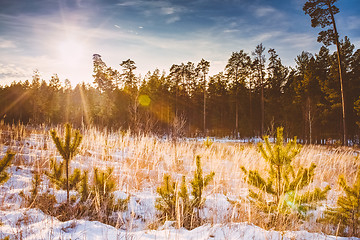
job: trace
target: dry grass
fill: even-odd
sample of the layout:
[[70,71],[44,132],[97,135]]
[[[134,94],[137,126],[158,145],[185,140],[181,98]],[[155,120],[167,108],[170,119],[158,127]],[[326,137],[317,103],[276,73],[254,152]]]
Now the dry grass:
[[[100,130],[94,127],[82,129],[83,139],[79,155],[71,163],[71,167],[80,167],[91,170],[95,167],[102,169],[113,166],[119,189],[129,193],[147,189],[154,192],[162,182],[164,173],[170,174],[173,179],[180,181],[182,174],[190,180],[195,169],[195,155],[201,155],[204,174],[214,171],[215,177],[206,194],[220,193],[240,199],[246,195],[247,184],[244,180],[244,175],[239,167],[243,166],[247,169],[257,169],[261,174],[265,174],[267,165],[255,146],[250,144],[222,142],[215,142],[208,147],[204,146],[204,141],[188,140],[177,141],[176,146],[172,141],[148,135],[132,136],[127,132]],[[337,181],[339,175],[344,174],[350,182],[354,177],[359,164],[359,151],[354,148],[305,145],[293,163],[295,167],[309,167],[311,163],[315,163],[316,167],[314,180],[309,189],[330,184],[333,190],[329,192],[327,204],[335,204],[339,189]],[[49,168],[49,159],[59,157],[55,147],[49,136],[48,129],[44,126],[34,129],[27,128],[22,125],[2,125],[0,127],[0,150],[7,146],[17,152],[15,164],[20,165],[29,165],[44,170]],[[266,221],[271,221],[245,203],[238,211],[238,217],[229,216],[229,221],[249,221],[266,227]],[[297,229],[300,223],[290,219],[283,219],[282,225],[287,225]],[[61,135],[64,129],[57,127],[58,131]]]

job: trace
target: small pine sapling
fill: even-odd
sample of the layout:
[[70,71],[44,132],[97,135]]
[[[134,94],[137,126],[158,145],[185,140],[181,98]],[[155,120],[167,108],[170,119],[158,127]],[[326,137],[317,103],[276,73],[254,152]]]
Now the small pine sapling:
[[356,237],[360,237],[360,168],[359,168],[356,175],[355,181],[352,187],[348,185],[347,181],[342,174],[339,178],[338,183],[345,193],[345,195],[339,197],[337,201],[337,207],[333,208],[328,208],[325,212],[325,217],[321,221],[333,224],[337,227],[339,232],[343,235],[353,236]]
[[194,226],[198,226],[200,222],[199,212],[202,207],[205,200],[203,197],[203,192],[205,188],[212,180],[215,174],[214,171],[204,177],[200,160],[200,156],[196,156],[196,168],[193,179],[190,183],[192,189],[191,193],[193,197],[191,199],[189,194],[185,176],[183,176],[180,186],[175,182],[171,180],[171,176],[165,173],[163,182],[161,186],[157,188],[157,193],[161,196],[156,199],[156,203],[155,207],[161,212],[161,220],[165,221],[166,220],[177,221],[179,227],[183,226],[188,229],[192,229]]
[[177,199],[176,188],[176,184],[173,180],[172,182],[170,175],[166,174],[165,174],[163,178],[163,182],[162,185],[157,188],[157,192],[160,196],[161,197],[156,199],[155,207],[162,213],[161,218],[163,220],[175,220],[176,218],[176,203]]
[[[67,178],[63,176],[64,172],[64,166],[63,162],[62,162],[58,164],[53,158],[50,163],[51,172],[47,172],[46,170],[45,174],[49,177],[50,180],[52,184],[53,183],[57,189],[67,189]],[[68,184],[69,182],[69,190],[77,189],[78,186],[82,178],[80,169],[75,168],[77,169],[74,169],[73,173],[69,175]]]
[[[326,198],[326,194],[330,189],[329,185],[323,190],[317,188],[313,191],[310,191],[300,195],[298,191],[302,190],[312,182],[314,174],[315,164],[311,164],[310,168],[304,168],[300,167],[296,173],[293,167],[291,164],[295,157],[300,152],[301,146],[296,145],[296,137],[284,146],[283,132],[283,128],[277,128],[277,135],[275,144],[271,144],[268,136],[264,136],[264,143],[259,143],[259,150],[262,156],[269,164],[268,173],[269,177],[265,180],[259,173],[257,170],[246,170],[243,166],[241,169],[246,175],[245,180],[251,185],[259,189],[259,194],[250,189],[249,194],[250,197],[256,205],[266,212],[275,212],[290,213],[292,209],[299,213],[304,214],[310,205]],[[265,198],[265,194],[272,196],[273,200],[272,202],[268,203]]]
[[208,175],[204,176],[203,177],[203,173],[200,156],[196,156],[196,168],[193,179],[190,183],[192,188],[192,194],[194,198],[192,204],[195,208],[200,209],[203,204],[205,200],[202,196],[204,190],[213,179],[215,174],[214,172],[210,172]]
[[32,178],[31,185],[30,196],[26,195],[25,195],[24,191],[22,191],[20,192],[20,196],[24,198],[30,208],[34,205],[36,205],[36,201],[38,197],[39,193],[39,189],[41,184],[41,177],[39,171],[35,171]]
[[212,146],[213,142],[208,136],[207,138],[204,142],[204,146],[207,148],[210,148]]
[[32,189],[30,191],[30,204],[33,204],[36,200],[38,196],[39,192],[39,190],[41,183],[42,180],[39,172],[37,171],[36,171],[33,176],[32,183]]
[[188,229],[191,228],[192,222],[191,220],[193,215],[193,208],[191,204],[190,196],[189,195],[185,176],[182,176],[182,179],[179,192],[178,193],[178,201],[177,201],[179,205],[178,208],[178,214],[177,212],[178,218],[178,223],[179,229],[181,225]]
[[52,216],[56,215],[57,209],[55,206],[57,203],[55,195],[52,194],[48,191],[44,193],[41,193],[40,189],[42,180],[41,178],[41,174],[39,171],[35,171],[34,175],[33,173],[33,178],[31,183],[30,196],[26,195],[23,191],[20,192],[20,196],[24,198],[26,202],[28,207],[30,208],[34,207],[39,209],[45,213],[45,214],[52,215]]
[[79,190],[80,196],[80,200],[81,202],[85,202],[89,199],[90,193],[90,189],[88,181],[88,172],[86,171],[84,171],[81,180]]
[[[95,205],[96,210],[97,208],[98,215],[102,220],[105,214],[105,222],[108,223],[109,217],[110,214],[115,211],[123,211],[127,209],[127,205],[130,199],[130,195],[127,199],[118,199],[115,203],[115,197],[113,192],[115,191],[116,187],[116,183],[113,174],[113,168],[109,168],[108,167],[106,171],[102,171],[96,168],[94,170],[94,176],[93,187],[92,192],[94,193]],[[83,188],[86,183],[83,183]],[[85,194],[84,192],[81,194]]]
[[192,212],[196,214],[194,217],[193,215],[190,224],[192,229],[193,226],[199,226],[201,223],[200,214],[200,210],[203,206],[205,199],[203,196],[204,189],[206,188],[213,179],[215,174],[214,172],[210,172],[208,175],[204,176],[203,175],[201,160],[200,156],[196,156],[196,169],[194,173],[194,177],[192,181],[190,181],[190,182],[192,189],[192,194],[193,198],[191,202],[191,204]]
[[74,131],[73,132],[70,124],[65,124],[65,133],[64,140],[61,140],[57,133],[54,129],[50,131],[51,136],[55,144],[57,149],[64,160],[65,161],[66,179],[67,202],[68,205],[69,203],[69,192],[70,188],[69,183],[69,163],[72,158],[77,154],[79,149],[78,149],[82,140],[82,136],[78,130]]
[[8,172],[6,172],[7,168],[10,166],[11,162],[15,155],[15,153],[12,153],[8,151],[4,157],[0,160],[0,185],[4,184],[9,178],[10,176]]
[[[62,162],[58,164],[56,160],[52,159],[51,158],[50,165],[51,172],[46,171],[45,173],[49,178],[50,180],[58,189],[63,188],[63,182],[65,181],[66,184],[66,179],[63,178],[63,166],[64,166],[63,162]],[[66,190],[66,187],[65,188]]]
[[113,170],[113,168],[109,168],[105,171],[102,171],[96,168],[94,170],[94,190],[97,195],[99,195],[100,199],[100,203],[101,203],[110,198],[112,193],[115,189],[115,181],[112,176]]
[[73,172],[69,177],[69,182],[68,180],[69,188],[70,190],[75,189],[77,189],[78,184],[81,182],[81,178],[82,178],[80,169],[76,168],[76,170],[75,168]]

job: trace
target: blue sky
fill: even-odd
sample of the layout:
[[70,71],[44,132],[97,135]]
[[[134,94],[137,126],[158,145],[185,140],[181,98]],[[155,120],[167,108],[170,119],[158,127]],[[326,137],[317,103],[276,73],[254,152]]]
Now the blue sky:
[[[161,0],[0,0],[0,84],[7,84],[12,81],[31,79],[33,70],[38,69],[45,80],[49,80],[52,74],[57,73],[62,81],[67,77],[74,85],[79,82],[92,82],[92,54],[99,53],[107,65],[119,70],[121,61],[131,58],[137,65],[136,73],[144,76],[148,70],[152,71],[158,68],[167,72],[172,64],[191,61],[196,64],[203,58],[210,61],[210,74],[215,74],[223,70],[231,53],[242,49],[251,54],[257,44],[262,43],[267,49],[274,48],[286,66],[294,66],[294,58],[303,51],[317,52],[321,45],[316,42],[318,30],[310,27],[310,18],[301,9],[306,0],[173,0],[169,1]],[[348,36],[357,49],[360,45],[360,0],[339,0],[337,4],[341,12],[335,16],[341,37]]]

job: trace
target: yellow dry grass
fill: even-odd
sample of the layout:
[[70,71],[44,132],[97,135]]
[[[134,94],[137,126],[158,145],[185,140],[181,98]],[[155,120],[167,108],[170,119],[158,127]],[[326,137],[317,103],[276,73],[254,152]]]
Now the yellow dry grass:
[[[231,142],[215,142],[206,147],[203,141],[184,139],[180,140],[175,143],[171,140],[148,135],[131,136],[129,132],[101,130],[94,127],[80,129],[83,136],[80,152],[72,162],[71,166],[91,170],[95,167],[102,168],[113,167],[116,175],[119,189],[131,193],[144,190],[155,192],[156,187],[160,185],[163,179],[163,174],[167,173],[171,175],[173,179],[180,181],[182,175],[185,175],[188,179],[192,178],[195,167],[195,155],[201,155],[204,174],[215,171],[215,179],[207,190],[206,194],[221,193],[227,196],[238,197],[246,195],[248,186],[244,179],[244,175],[241,170],[241,166],[252,170],[256,169],[265,176],[268,165],[257,150],[257,145]],[[340,190],[337,181],[340,174],[344,174],[351,184],[359,165],[359,150],[347,147],[305,145],[292,164],[296,168],[301,166],[308,167],[314,162],[317,166],[313,182],[308,188],[323,187],[329,183],[332,188],[328,196],[327,203],[331,205],[335,203]],[[49,136],[49,129],[44,126],[34,129],[30,129],[20,125],[0,125],[0,150],[5,146],[12,148],[18,153],[16,160],[17,164],[29,164],[35,167],[44,169],[48,168],[49,159],[59,157],[55,147]],[[257,223],[263,221],[261,213],[257,214],[255,209],[252,213],[238,220]],[[60,125],[57,129],[60,134],[64,131]],[[249,206],[243,205],[246,213]]]
[[[85,169],[113,167],[122,186],[127,186],[129,191],[136,191],[146,188],[159,185],[164,173],[169,173],[177,180],[183,175],[191,178],[195,167],[194,160],[196,155],[200,155],[205,173],[215,171],[215,177],[211,192],[220,192],[226,194],[239,195],[247,185],[244,181],[244,176],[240,169],[241,165],[248,169],[256,169],[261,173],[266,174],[267,164],[258,151],[256,145],[230,142],[215,142],[208,147],[204,146],[204,141],[190,140],[184,139],[176,142],[176,147],[173,141],[153,136],[146,135],[132,136],[129,132],[101,130],[94,127],[82,129],[83,140],[79,154],[73,162],[74,167],[81,166]],[[333,147],[325,146],[305,145],[292,164],[296,167],[309,167],[312,162],[317,165],[313,185],[318,186],[329,184],[333,187],[337,188],[338,175],[343,174],[350,180],[354,177],[359,164],[359,150],[347,147]],[[19,152],[18,161],[23,154],[27,154],[33,164],[41,162],[40,166],[48,166],[49,158],[59,156],[48,134],[48,129],[43,126],[38,128],[29,130],[22,125],[1,125],[0,145],[9,146]],[[61,126],[57,128],[60,134],[63,130]]]

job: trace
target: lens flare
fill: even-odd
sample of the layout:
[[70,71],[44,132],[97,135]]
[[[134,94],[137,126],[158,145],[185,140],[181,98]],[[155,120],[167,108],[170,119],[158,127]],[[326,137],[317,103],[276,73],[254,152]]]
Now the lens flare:
[[147,95],[140,95],[138,99],[139,104],[145,107],[150,105],[151,101],[150,97]]

